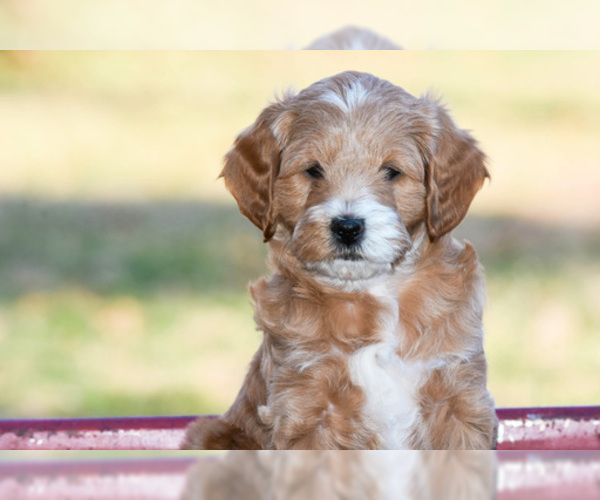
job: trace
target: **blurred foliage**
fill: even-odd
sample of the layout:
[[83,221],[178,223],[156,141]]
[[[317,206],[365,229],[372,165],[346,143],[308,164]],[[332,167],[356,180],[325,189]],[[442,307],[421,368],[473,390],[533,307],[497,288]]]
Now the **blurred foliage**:
[[0,295],[0,416],[73,416],[205,413],[224,411],[235,396],[261,334],[255,332],[246,284],[266,272],[265,251],[259,231],[243,218],[217,178],[223,157],[237,132],[249,124],[275,92],[295,83],[299,89],[319,78],[349,68],[375,72],[417,94],[431,87],[443,96],[460,125],[470,127],[490,157],[492,180],[477,197],[471,213],[456,234],[473,242],[486,269],[489,298],[485,318],[491,389],[499,406],[599,404],[600,390],[592,374],[597,373],[600,324],[600,168],[596,151],[600,129],[599,56],[592,53],[376,53],[372,54],[244,53],[5,53],[0,54]]
[[213,293],[239,291],[246,285],[248,276],[257,276],[264,272],[265,250],[251,223],[241,217],[234,206],[192,202],[98,203],[44,201],[33,199],[0,199],[0,226],[2,230],[0,241],[0,300],[14,299],[24,294],[70,286],[79,287],[101,294],[130,294],[149,297],[157,292]]

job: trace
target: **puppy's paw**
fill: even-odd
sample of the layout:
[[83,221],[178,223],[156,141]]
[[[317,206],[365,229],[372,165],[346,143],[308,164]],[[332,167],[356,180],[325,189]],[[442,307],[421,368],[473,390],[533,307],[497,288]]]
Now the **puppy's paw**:
[[260,449],[260,446],[243,431],[239,428],[221,419],[204,418],[200,417],[188,426],[185,436],[180,448],[185,449],[223,450],[244,449]]

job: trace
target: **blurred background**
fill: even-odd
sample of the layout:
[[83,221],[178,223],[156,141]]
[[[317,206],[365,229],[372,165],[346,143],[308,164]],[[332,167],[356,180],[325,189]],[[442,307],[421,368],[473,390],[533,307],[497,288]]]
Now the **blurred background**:
[[256,0],[249,2],[237,0],[222,0],[215,2],[192,0],[108,0],[89,2],[74,0],[0,0],[0,47],[14,49],[244,49],[263,49],[274,50],[305,47],[315,39],[349,24],[359,23],[410,49],[600,49],[600,33],[598,26],[600,3],[596,0],[570,0],[566,9],[562,0],[505,0],[501,2],[490,0],[373,0],[345,0],[342,5],[338,0]]
[[367,71],[392,81],[417,96],[431,89],[443,97],[459,126],[472,130],[488,155],[493,180],[485,185],[456,235],[474,242],[487,274],[488,304],[484,318],[491,390],[499,407],[600,404],[600,165],[600,52],[9,52],[0,57],[0,418],[23,417],[197,414],[224,412],[233,401],[261,335],[254,328],[247,283],[267,271],[261,233],[244,219],[218,179],[221,162],[237,133],[248,125],[274,96],[291,86],[300,89],[321,78],[348,69]]

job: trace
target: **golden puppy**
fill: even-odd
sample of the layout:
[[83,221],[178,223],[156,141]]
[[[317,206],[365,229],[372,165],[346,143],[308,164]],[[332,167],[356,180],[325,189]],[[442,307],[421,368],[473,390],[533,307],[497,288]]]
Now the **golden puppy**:
[[255,321],[265,335],[234,405],[220,418],[212,421],[198,420],[189,427],[182,447],[209,449],[485,449],[494,448],[497,425],[493,402],[486,388],[486,363],[483,350],[482,313],[485,297],[483,274],[474,249],[451,238],[450,231],[462,221],[472,200],[488,175],[482,154],[471,135],[457,127],[441,104],[427,97],[416,98],[391,83],[366,73],[346,72],[318,82],[265,108],[253,125],[241,133],[227,156],[222,174],[241,211],[262,231],[269,246],[272,274],[250,285],[255,305]]

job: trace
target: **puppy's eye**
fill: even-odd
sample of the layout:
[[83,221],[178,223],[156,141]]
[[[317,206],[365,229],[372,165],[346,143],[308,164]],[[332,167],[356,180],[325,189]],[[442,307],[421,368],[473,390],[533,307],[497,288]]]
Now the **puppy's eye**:
[[387,180],[391,181],[397,178],[402,175],[402,173],[395,165],[387,163],[386,163],[384,164],[383,164],[380,170],[383,171]]
[[324,171],[322,167],[319,163],[316,163],[306,170],[305,171],[307,175],[314,179],[322,179],[324,176]]

